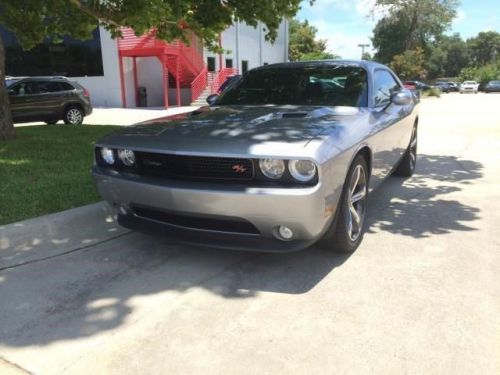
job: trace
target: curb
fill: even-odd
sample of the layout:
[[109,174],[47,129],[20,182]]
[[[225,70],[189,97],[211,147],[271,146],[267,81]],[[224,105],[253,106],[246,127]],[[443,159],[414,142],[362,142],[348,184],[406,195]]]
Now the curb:
[[88,247],[100,242],[105,241],[124,234],[129,231],[117,225],[115,212],[104,202],[92,204],[11,224],[0,226],[0,270],[15,267],[22,264],[34,262],[38,259],[49,258],[83,247]]

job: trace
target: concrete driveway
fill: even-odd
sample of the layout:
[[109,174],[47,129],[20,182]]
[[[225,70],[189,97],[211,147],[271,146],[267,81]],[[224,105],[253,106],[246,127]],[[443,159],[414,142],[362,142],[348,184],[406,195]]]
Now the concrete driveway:
[[485,374],[500,374],[500,189],[500,95],[451,95],[425,100],[422,105],[417,174],[409,180],[391,178],[370,197],[367,234],[360,248],[351,256],[338,255],[315,248],[292,254],[262,254],[212,250],[172,244],[158,238],[119,229],[101,204],[0,228],[0,365],[0,373],[67,374]]

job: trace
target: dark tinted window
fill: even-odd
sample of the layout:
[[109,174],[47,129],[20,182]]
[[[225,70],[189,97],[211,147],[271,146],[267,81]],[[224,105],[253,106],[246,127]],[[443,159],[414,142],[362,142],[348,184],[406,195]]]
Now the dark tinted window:
[[245,74],[248,70],[248,61],[246,60],[242,60],[242,73]]
[[19,81],[15,79],[6,79],[5,81],[6,87],[8,87],[17,82]]
[[207,70],[211,72],[214,72],[216,69],[216,61],[214,57],[207,57]]
[[233,60],[231,59],[225,59],[225,64],[226,68],[232,68],[233,66]]
[[18,96],[23,96],[27,95],[36,94],[37,92],[37,87],[35,83],[33,82],[28,81],[26,82],[21,82],[17,84],[12,86],[12,92],[11,94]]
[[64,91],[70,91],[75,89],[72,85],[66,82],[59,82],[59,83]]
[[103,76],[103,70],[100,35],[98,27],[94,30],[89,40],[83,41],[76,40],[69,37],[64,37],[62,43],[54,44],[49,38],[29,51],[24,51],[19,44],[15,35],[4,29],[0,25],[0,33],[4,43],[5,48],[6,66],[5,65],[6,75],[15,76],[40,76],[59,75],[79,77],[82,76]]
[[270,68],[261,69],[250,71],[237,82],[229,87],[217,101],[217,105],[255,105],[278,104],[330,106],[342,105],[347,106],[358,106],[363,107],[367,106],[367,75],[364,69],[357,67],[338,65],[326,65],[324,66],[313,66]]
[[400,90],[400,86],[389,71],[385,70],[376,70],[374,78],[374,106],[380,106],[389,104],[392,94]]
[[39,81],[38,83],[37,81],[38,87],[39,94],[40,93],[49,93],[63,91],[63,89],[59,82],[51,81]]

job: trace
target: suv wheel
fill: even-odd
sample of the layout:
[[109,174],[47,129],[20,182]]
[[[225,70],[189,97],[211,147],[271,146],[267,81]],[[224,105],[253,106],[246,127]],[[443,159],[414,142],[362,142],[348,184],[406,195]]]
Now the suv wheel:
[[82,124],[84,116],[84,113],[82,109],[78,107],[71,107],[66,110],[66,111],[64,115],[64,122],[67,124],[78,125]]

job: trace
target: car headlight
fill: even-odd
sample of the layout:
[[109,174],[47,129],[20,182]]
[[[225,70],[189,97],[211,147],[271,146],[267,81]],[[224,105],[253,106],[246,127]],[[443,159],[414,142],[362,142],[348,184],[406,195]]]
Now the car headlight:
[[135,156],[134,151],[133,151],[129,149],[119,149],[118,152],[118,156],[123,165],[130,167],[134,165],[135,163]]
[[311,180],[315,177],[316,173],[316,165],[312,161],[308,160],[291,160],[289,163],[289,171],[293,178],[301,182],[307,182]]
[[259,165],[260,169],[265,176],[271,179],[278,179],[282,177],[285,171],[285,164],[283,160],[279,159],[259,159]]
[[100,154],[105,163],[109,165],[113,165],[115,162],[115,157],[113,149],[107,148],[108,147],[104,147],[100,149]]

